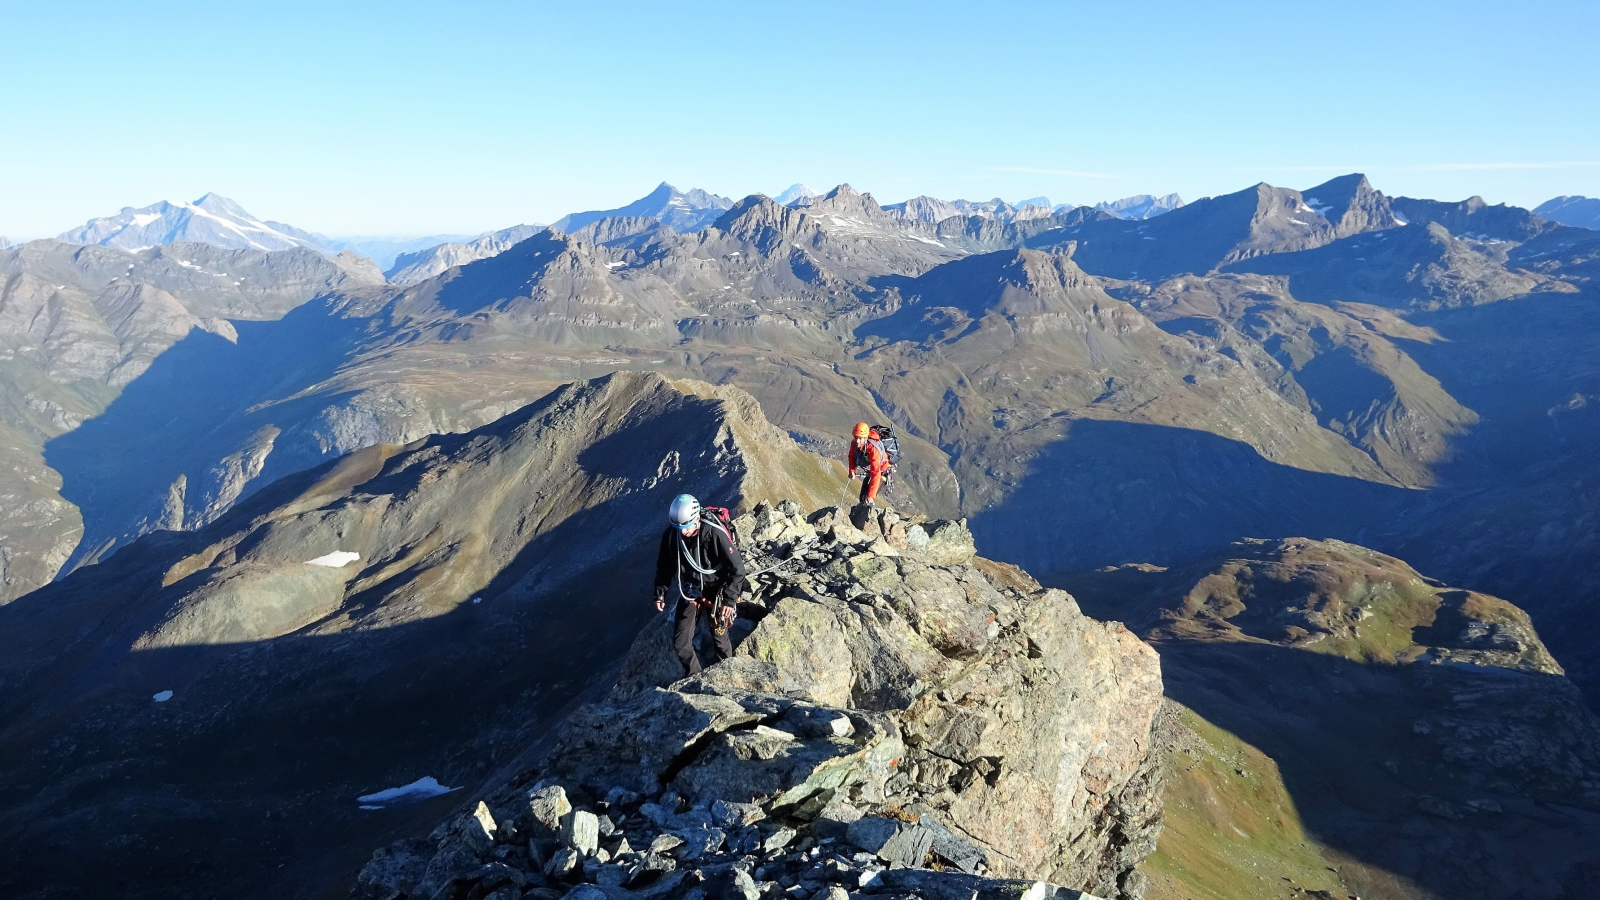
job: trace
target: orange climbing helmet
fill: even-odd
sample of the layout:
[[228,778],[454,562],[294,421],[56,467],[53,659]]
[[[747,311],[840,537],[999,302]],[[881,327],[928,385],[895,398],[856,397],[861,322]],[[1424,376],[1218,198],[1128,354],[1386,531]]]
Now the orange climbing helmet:
[[868,423],[864,422],[858,422],[854,427],[853,432],[853,436],[857,438],[865,438],[869,436],[871,429]]

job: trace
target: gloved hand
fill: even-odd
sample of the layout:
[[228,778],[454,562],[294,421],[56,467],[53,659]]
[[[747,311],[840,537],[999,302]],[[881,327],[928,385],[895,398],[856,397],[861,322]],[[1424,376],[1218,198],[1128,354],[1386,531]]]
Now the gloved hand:
[[736,604],[725,601],[718,613],[722,627],[725,629],[731,626],[736,614]]
[[848,480],[853,480],[857,477],[857,473],[855,469],[849,469]]
[[658,612],[665,610],[666,604],[666,590],[663,586],[655,589],[655,607]]

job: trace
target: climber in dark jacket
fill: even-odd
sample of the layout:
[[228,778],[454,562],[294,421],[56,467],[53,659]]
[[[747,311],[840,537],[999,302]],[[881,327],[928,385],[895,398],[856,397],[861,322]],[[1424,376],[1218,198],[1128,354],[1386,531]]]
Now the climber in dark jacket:
[[697,622],[701,611],[719,610],[718,621],[711,622],[717,662],[732,656],[732,646],[728,631],[745,578],[745,563],[722,523],[702,517],[700,505],[694,496],[683,494],[674,499],[669,510],[670,524],[661,538],[654,583],[656,609],[664,610],[669,599],[675,601],[673,647],[687,675],[699,674],[701,666],[693,645]]

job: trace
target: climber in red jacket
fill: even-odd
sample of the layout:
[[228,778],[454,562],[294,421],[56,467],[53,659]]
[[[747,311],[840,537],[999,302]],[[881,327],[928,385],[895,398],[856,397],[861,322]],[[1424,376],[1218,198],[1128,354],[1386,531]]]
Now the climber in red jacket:
[[871,506],[876,506],[876,498],[886,475],[892,465],[889,453],[885,449],[880,435],[865,422],[858,422],[854,428],[848,458],[849,476],[855,478],[859,469],[863,478],[859,503]]

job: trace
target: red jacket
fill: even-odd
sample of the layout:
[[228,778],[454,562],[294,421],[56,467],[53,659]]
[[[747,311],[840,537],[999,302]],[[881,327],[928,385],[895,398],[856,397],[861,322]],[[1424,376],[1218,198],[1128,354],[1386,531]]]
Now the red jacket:
[[[852,477],[860,469],[865,469],[869,474],[880,475],[890,468],[890,462],[874,431],[872,435],[867,441],[864,453],[857,449],[856,441],[852,438],[849,448],[848,463],[849,471]],[[864,455],[866,459],[860,459]]]

